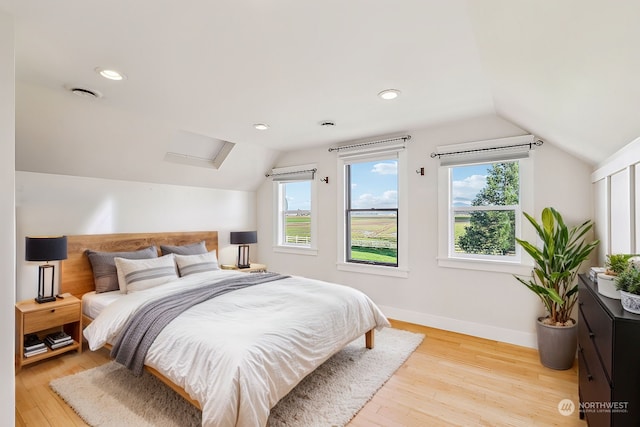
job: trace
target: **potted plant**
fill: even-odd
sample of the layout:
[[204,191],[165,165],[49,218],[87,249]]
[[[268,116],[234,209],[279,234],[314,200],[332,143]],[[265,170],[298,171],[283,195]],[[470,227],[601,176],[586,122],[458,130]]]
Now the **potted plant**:
[[584,238],[594,225],[589,219],[578,226],[568,228],[558,210],[548,207],[543,209],[540,224],[532,217],[525,212],[524,215],[535,229],[542,244],[541,248],[521,239],[516,239],[518,243],[533,259],[534,267],[531,277],[525,278],[515,276],[518,281],[523,284],[540,298],[547,312],[546,316],[538,318],[536,326],[540,359],[544,366],[554,369],[568,369],[573,366],[577,347],[577,325],[571,314],[577,300],[578,287],[576,279],[579,268],[583,261],[587,260],[600,241],[586,242]]
[[640,266],[637,262],[633,262],[633,260],[639,257],[631,258],[631,262],[627,262],[627,268],[618,275],[615,281],[616,287],[620,292],[622,306],[625,310],[636,314],[640,314]]
[[615,299],[621,299],[620,294],[615,283],[616,277],[625,270],[629,264],[629,259],[635,255],[629,254],[611,254],[606,257],[605,267],[606,269],[604,273],[599,273],[597,277],[598,289],[599,293],[607,297]]

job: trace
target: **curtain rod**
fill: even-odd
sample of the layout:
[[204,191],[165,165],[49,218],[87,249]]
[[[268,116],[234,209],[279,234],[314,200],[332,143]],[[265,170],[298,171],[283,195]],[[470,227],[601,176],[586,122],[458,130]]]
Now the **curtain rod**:
[[284,175],[288,175],[306,173],[311,172],[315,173],[317,172],[317,168],[312,168],[314,169],[301,170],[286,172],[268,174],[270,173],[265,174],[265,177],[279,176]]
[[535,146],[542,146],[544,142],[538,139],[539,140],[529,143],[516,144],[504,146],[496,147],[481,148],[477,149],[464,150],[451,152],[438,153],[434,152],[429,156],[432,158],[439,158],[445,156],[464,154],[479,152],[499,150],[511,148],[522,147],[528,146],[530,151]]
[[375,141],[360,143],[349,145],[332,148],[327,149],[330,152],[359,147],[372,145],[401,140],[405,141],[405,142],[411,139],[411,135],[405,135],[405,136],[387,139]]

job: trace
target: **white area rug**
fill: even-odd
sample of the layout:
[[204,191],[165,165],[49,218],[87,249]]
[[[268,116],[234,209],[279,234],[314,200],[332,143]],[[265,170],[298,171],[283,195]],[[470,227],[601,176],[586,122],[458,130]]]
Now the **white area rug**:
[[[364,338],[360,337],[328,360],[300,383],[272,409],[268,425],[273,427],[286,426],[345,426],[353,417],[404,362],[423,340],[423,335],[385,327],[382,331],[376,331],[375,346],[371,351],[364,348]],[[200,426],[202,413],[146,371],[142,377],[135,377],[125,368],[113,361],[104,365],[73,375],[53,380],[50,385],[80,416],[88,424],[95,427],[162,426]]]

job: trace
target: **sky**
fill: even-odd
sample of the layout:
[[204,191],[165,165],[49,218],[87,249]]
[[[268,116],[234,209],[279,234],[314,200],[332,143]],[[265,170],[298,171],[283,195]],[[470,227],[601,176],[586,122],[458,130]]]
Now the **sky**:
[[[397,160],[385,160],[372,162],[356,163],[351,165],[352,197],[352,208],[365,209],[374,207],[381,208],[397,208]],[[287,183],[287,192],[288,210],[309,210],[311,205],[310,198],[310,182]]]
[[358,209],[377,208],[397,208],[397,160],[372,161],[371,162],[355,163],[351,165],[351,192],[352,208]]
[[[373,207],[384,208],[397,208],[397,161],[388,160],[351,164],[352,182],[352,194],[353,208],[364,209]],[[469,206],[476,195],[485,185],[490,164],[465,166],[452,168],[453,184],[453,202],[455,206]],[[311,203],[310,198],[310,182],[287,183],[287,197],[289,210],[310,210]]]
[[477,193],[485,186],[487,177],[491,164],[475,165],[456,167],[451,168],[452,178],[452,197],[454,206],[470,206]]

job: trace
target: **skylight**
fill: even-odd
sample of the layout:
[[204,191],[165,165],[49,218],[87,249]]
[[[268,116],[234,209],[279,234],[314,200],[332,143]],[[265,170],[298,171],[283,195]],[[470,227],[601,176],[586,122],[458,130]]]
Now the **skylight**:
[[234,143],[209,137],[204,135],[197,134],[182,130],[177,130],[170,143],[166,154],[164,160],[170,162],[215,169],[219,169],[224,161],[235,145]]

